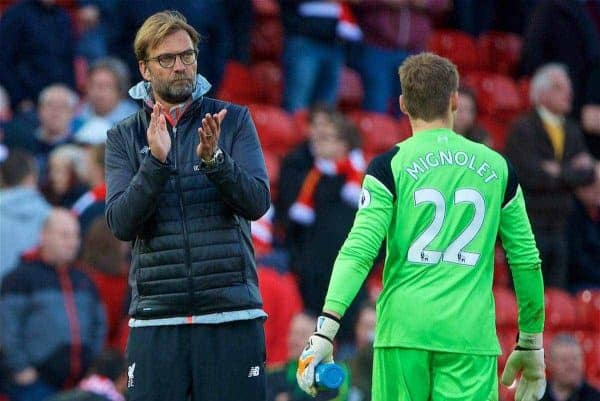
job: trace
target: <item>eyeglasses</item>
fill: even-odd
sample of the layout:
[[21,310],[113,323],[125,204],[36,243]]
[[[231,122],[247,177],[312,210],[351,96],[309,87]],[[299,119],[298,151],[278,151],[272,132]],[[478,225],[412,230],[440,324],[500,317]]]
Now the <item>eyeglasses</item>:
[[155,57],[147,59],[147,61],[157,61],[161,67],[166,68],[172,68],[175,64],[178,55],[180,59],[184,65],[190,65],[196,62],[197,56],[197,50],[187,50],[181,53],[173,54],[168,53],[159,55]]

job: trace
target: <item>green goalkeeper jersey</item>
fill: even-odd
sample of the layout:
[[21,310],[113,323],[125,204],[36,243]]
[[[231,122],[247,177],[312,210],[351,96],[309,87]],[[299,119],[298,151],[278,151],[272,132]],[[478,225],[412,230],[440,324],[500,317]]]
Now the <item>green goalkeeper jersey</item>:
[[439,351],[491,355],[500,354],[495,327],[495,311],[492,289],[495,239],[499,233],[512,271],[519,308],[519,329],[528,333],[542,333],[544,317],[543,290],[539,256],[526,212],[522,192],[513,169],[504,157],[483,145],[470,141],[448,129],[431,129],[418,133],[372,161],[364,179],[359,208],[352,228],[336,259],[325,303],[324,309],[343,314],[353,299],[369,271],[382,242],[386,239],[386,256],[383,275],[383,289],[377,301],[377,323],[374,347],[405,347]]

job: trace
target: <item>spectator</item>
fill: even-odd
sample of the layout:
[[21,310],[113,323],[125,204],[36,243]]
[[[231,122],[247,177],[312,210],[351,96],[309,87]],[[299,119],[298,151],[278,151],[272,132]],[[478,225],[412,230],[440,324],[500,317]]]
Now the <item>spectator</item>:
[[485,144],[490,147],[492,146],[491,140],[487,132],[480,126],[476,123],[477,113],[478,113],[475,95],[468,87],[459,87],[458,96],[458,107],[455,118],[453,131],[473,141]]
[[560,333],[555,336],[550,345],[548,359],[548,370],[551,376],[542,401],[600,401],[600,391],[592,387],[585,381],[584,374],[585,370],[584,365],[584,360],[582,348],[575,338],[571,334]]
[[600,288],[600,171],[600,165],[596,166],[596,181],[588,186],[575,189],[575,204],[573,212],[569,220],[568,232],[569,266],[569,280],[572,291],[593,287]]
[[[197,71],[196,57],[199,34],[178,11],[163,11],[150,16],[139,29],[135,37],[134,48],[144,80],[130,90],[130,94],[144,103],[144,108],[109,131],[106,148],[107,221],[114,235],[121,240],[135,242],[129,279],[132,290],[130,332],[126,358],[130,370],[128,392],[129,400],[162,401],[166,399],[191,400],[217,399],[221,401],[238,400],[241,393],[247,401],[264,399],[266,388],[265,376],[264,313],[258,286],[249,220],[256,220],[268,211],[270,199],[266,169],[255,127],[246,108],[205,97],[210,85]],[[155,352],[166,347],[171,352]]]
[[74,202],[71,211],[78,217],[83,237],[87,232],[89,227],[96,218],[104,215],[106,191],[104,162],[105,154],[105,144],[99,144],[87,149],[86,154],[85,168],[86,172],[86,184],[91,188]]
[[571,208],[573,190],[580,186],[590,184],[594,178],[593,160],[586,150],[582,134],[577,125],[566,117],[571,109],[572,94],[570,81],[564,66],[559,64],[549,64],[540,68],[533,77],[530,90],[531,99],[535,109],[516,122],[508,137],[505,151],[521,180],[528,212],[542,261],[542,266],[544,281],[547,286],[566,288],[568,275],[566,228],[567,221]]
[[118,352],[110,349],[102,352],[95,361],[86,377],[81,381],[76,389],[66,391],[49,398],[44,401],[125,401],[124,395],[127,383],[127,371],[125,362],[123,356]]
[[[212,85],[212,90],[215,94],[219,86],[230,50],[231,37],[226,12],[225,1],[219,0],[178,0],[176,9],[189,19],[189,24],[195,28],[203,38],[199,43],[197,63],[199,73],[205,77]],[[140,77],[139,73],[138,62],[132,54],[130,44],[131,38],[135,37],[136,31],[148,17],[159,11],[174,8],[173,0],[137,0],[133,2],[120,3],[116,10],[115,20],[108,35],[109,53],[116,56],[128,64],[132,76],[136,80]]]
[[74,87],[74,39],[72,26],[70,18],[66,11],[56,4],[56,0],[28,0],[18,2],[6,11],[0,20],[0,35],[2,42],[0,49],[0,82],[8,91],[16,113],[33,109],[35,100],[43,89],[52,84],[59,83]]
[[284,31],[283,67],[284,81],[283,107],[289,112],[294,112],[316,103],[335,104],[337,100],[339,80],[344,61],[343,48],[340,39],[359,40],[362,34],[356,24],[346,19],[350,14],[347,6],[341,2],[331,1],[300,1],[280,0],[281,15]]
[[316,318],[312,315],[304,313],[299,313],[292,318],[289,333],[287,337],[287,344],[288,360],[286,364],[269,372],[268,379],[269,384],[267,397],[267,401],[309,401],[313,400],[318,401],[342,401],[346,400],[348,395],[349,377],[346,366],[342,365],[346,372],[346,378],[338,390],[334,390],[322,391],[314,398],[303,392],[298,386],[296,382],[295,376],[297,368],[297,355],[301,353],[306,343],[306,338],[311,335],[314,330],[316,323]]
[[71,387],[79,381],[101,349],[104,342],[105,328],[105,316],[94,285],[89,277],[74,265],[80,242],[78,222],[66,209],[54,209],[47,219],[41,234],[39,249],[26,255],[16,269],[3,280],[0,295],[0,319],[2,326],[0,336],[6,364],[12,375],[12,382],[9,388],[9,395],[12,401],[38,401],[56,392],[64,386]]
[[587,145],[590,152],[596,159],[600,159],[600,63],[591,74],[587,88],[587,92],[581,114],[581,123],[585,136]]
[[30,129],[28,123],[10,130],[6,126],[5,135],[5,144],[10,148],[19,148],[27,150],[34,155],[37,161],[41,175],[40,179],[42,183],[46,182],[47,161],[48,155],[55,147],[69,142],[73,139],[70,126],[76,107],[79,101],[77,94],[69,88],[61,84],[53,84],[43,89],[39,97],[37,114],[39,118],[39,124],[35,129]]
[[[355,131],[348,129],[344,117],[338,112],[325,106],[315,106],[309,114],[309,140],[300,145],[283,159],[279,180],[279,198],[276,208],[277,224],[284,228],[286,246],[289,251],[291,269],[298,277],[300,291],[307,311],[317,314],[322,304],[327,288],[328,281],[337,251],[349,232],[358,205],[358,188],[364,168],[364,161],[360,152],[357,148],[359,140]],[[342,329],[340,342],[353,342],[353,329],[359,306],[362,300],[366,299],[366,291],[361,291],[357,301],[353,305]]]
[[73,120],[73,130],[77,141],[91,144],[104,143],[106,139],[106,131],[123,119],[136,112],[139,107],[132,101],[125,98],[130,84],[129,79],[129,72],[126,65],[120,60],[113,58],[104,58],[98,60],[90,67],[86,86],[87,96],[87,101]]
[[119,6],[119,0],[78,0],[76,12],[75,16],[77,24],[78,36],[75,47],[76,55],[84,59],[87,65],[92,63],[108,54],[108,49],[107,36],[114,23],[114,16],[117,6]]
[[22,252],[37,245],[42,226],[50,211],[50,206],[38,191],[36,186],[38,173],[37,166],[33,157],[29,154],[20,150],[11,150],[8,157],[0,166],[0,176],[2,184],[0,191],[0,255],[0,280],[15,267]]
[[450,2],[446,0],[363,0],[356,3],[355,7],[358,24],[364,33],[364,39],[359,57],[355,57],[356,66],[361,75],[365,92],[364,97],[363,110],[385,113],[393,110],[395,114],[399,114],[398,104],[396,100],[397,95],[400,91],[397,75],[397,68],[409,54],[421,51],[426,48],[429,35],[432,29],[432,16],[438,15],[449,7]]
[[521,73],[525,75],[531,75],[540,67],[550,62],[556,62],[565,64],[572,84],[573,98],[572,112],[571,116],[578,119],[589,77],[593,68],[600,60],[600,39],[587,13],[583,1],[561,0],[545,0],[538,2],[531,15],[527,29],[524,36],[521,57]]
[[84,183],[85,181],[86,170],[85,159],[86,155],[85,150],[75,145],[67,144],[55,148],[49,155],[48,170],[48,183],[43,189],[47,200],[53,205],[67,208],[71,208],[74,204],[88,189]]

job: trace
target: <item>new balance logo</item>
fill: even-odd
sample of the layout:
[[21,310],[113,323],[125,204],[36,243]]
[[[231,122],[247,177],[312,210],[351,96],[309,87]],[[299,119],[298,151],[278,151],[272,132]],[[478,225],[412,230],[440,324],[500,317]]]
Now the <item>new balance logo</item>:
[[252,377],[256,377],[259,376],[260,372],[260,367],[258,366],[254,366],[249,369],[248,378]]
[[145,146],[138,152],[141,154],[147,154],[150,150],[151,149],[147,146]]
[[136,364],[136,363],[131,364],[133,365],[128,366],[128,380],[127,387],[130,388],[134,386],[134,372]]

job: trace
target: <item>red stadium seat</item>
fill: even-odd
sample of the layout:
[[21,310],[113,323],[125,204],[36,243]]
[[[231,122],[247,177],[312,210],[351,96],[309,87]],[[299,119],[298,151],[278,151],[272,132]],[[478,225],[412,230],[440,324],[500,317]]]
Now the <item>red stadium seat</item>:
[[269,179],[271,193],[271,197],[273,200],[277,199],[278,191],[278,182],[280,170],[281,161],[280,157],[276,153],[265,148],[263,148],[263,154]]
[[501,74],[514,76],[518,67],[522,45],[522,41],[519,35],[507,32],[489,31],[478,37],[478,44],[483,60],[483,67],[489,71]]
[[600,289],[586,289],[578,292],[575,297],[576,309],[576,313],[578,325],[579,328],[587,330],[595,330],[600,332]]
[[576,337],[581,345],[584,355],[586,376],[591,381],[600,381],[600,331],[594,330],[588,331],[577,331],[574,333]]
[[292,148],[303,140],[303,136],[297,131],[297,128],[291,116],[279,107],[260,104],[250,104],[249,108],[258,132],[262,148],[284,156]]
[[261,103],[269,104],[275,106],[281,106],[283,82],[281,68],[273,62],[269,61],[264,61],[250,67],[250,71],[253,81],[258,88],[258,97]]
[[521,100],[521,108],[525,111],[529,110],[532,106],[530,98],[530,78],[526,77],[521,77],[517,82],[517,86]]
[[467,85],[474,90],[477,101],[478,107],[481,113],[491,116],[498,120],[508,123],[522,111],[522,102],[517,85],[512,79],[506,76],[493,73],[476,72],[465,75],[464,80]]
[[387,115],[377,113],[362,111],[355,111],[348,114],[348,118],[356,124],[359,129],[363,143],[363,148],[366,153],[376,154],[385,152],[394,146],[394,145],[407,137],[401,130],[399,121]]
[[283,28],[279,18],[265,18],[267,19],[257,21],[252,30],[250,43],[251,51],[251,59],[256,62],[258,61],[271,60],[276,61],[280,59],[283,47]]
[[495,247],[494,262],[494,281],[493,285],[496,287],[501,287],[509,289],[510,285],[510,272],[507,264],[505,252],[501,246],[498,243]]
[[498,362],[498,368],[501,373],[503,369],[510,352],[515,348],[518,330],[515,326],[515,328],[508,328],[498,329],[497,334],[502,353],[499,357]]
[[279,3],[275,0],[252,0],[253,9],[257,17],[278,17],[280,13]]
[[361,109],[364,93],[362,81],[360,75],[355,71],[344,66],[340,80],[339,101],[339,108],[344,112],[348,112]]
[[487,131],[491,138],[492,146],[495,150],[502,151],[505,147],[508,131],[506,124],[500,120],[488,115],[481,115],[477,121],[479,125]]
[[428,42],[428,50],[453,61],[457,66],[461,73],[480,69],[480,54],[479,54],[476,40],[468,34],[457,30],[436,30],[431,35]]
[[516,298],[513,292],[509,289],[501,287],[497,287],[493,289],[495,302],[496,324],[498,330],[516,329],[518,320],[518,308]]
[[557,332],[563,330],[573,330],[576,326],[576,308],[574,298],[564,290],[556,288],[545,288],[545,330]]
[[240,63],[233,61],[229,61],[225,68],[222,82],[217,95],[218,98],[230,102],[246,105],[260,101],[258,94],[258,89],[252,77],[249,69]]
[[306,109],[302,109],[294,112],[292,117],[297,127],[299,133],[304,137],[308,137],[308,130],[309,120],[308,122],[309,115],[309,111]]
[[265,338],[267,349],[267,365],[271,367],[278,364],[282,364],[286,362],[288,357],[287,341],[290,324],[293,317],[303,309],[303,303],[299,291],[295,282],[290,274],[280,274],[272,268],[260,266],[257,270],[260,291],[263,299],[264,309],[269,316],[264,326],[265,332]]

